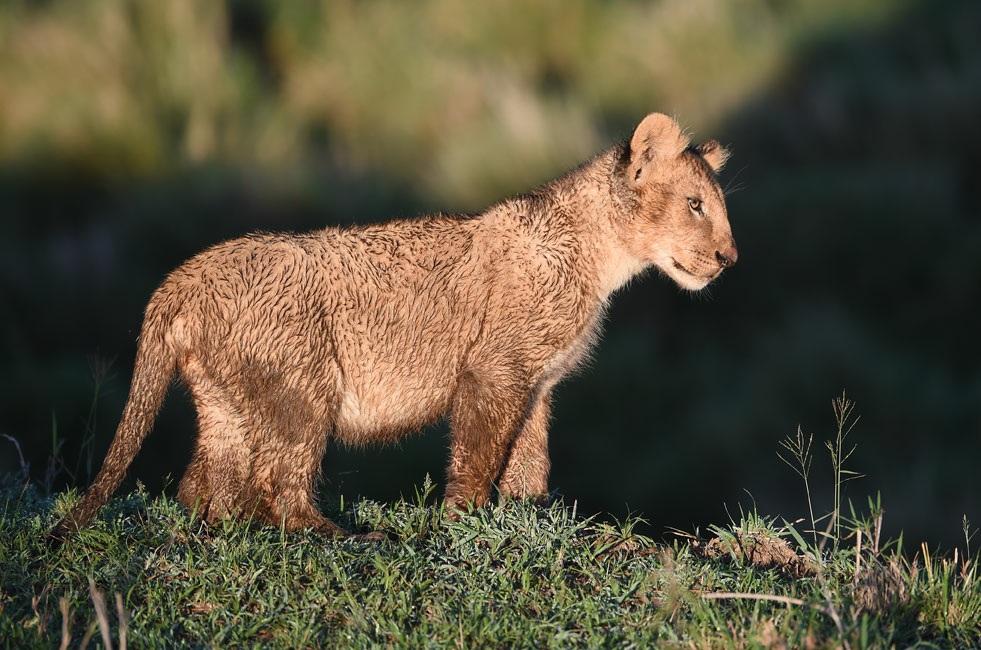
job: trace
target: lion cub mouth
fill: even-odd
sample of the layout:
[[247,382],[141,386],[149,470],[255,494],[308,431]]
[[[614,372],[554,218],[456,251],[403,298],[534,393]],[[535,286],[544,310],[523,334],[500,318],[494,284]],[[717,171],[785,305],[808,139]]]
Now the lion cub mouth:
[[683,265],[674,258],[672,256],[671,260],[675,268],[684,272],[685,273],[694,277],[700,277],[700,276]]
[[715,278],[721,274],[722,268],[716,271],[707,275],[702,275],[695,272],[683,265],[676,259],[672,257],[671,260],[674,267],[679,270],[695,278],[702,280],[710,280]]

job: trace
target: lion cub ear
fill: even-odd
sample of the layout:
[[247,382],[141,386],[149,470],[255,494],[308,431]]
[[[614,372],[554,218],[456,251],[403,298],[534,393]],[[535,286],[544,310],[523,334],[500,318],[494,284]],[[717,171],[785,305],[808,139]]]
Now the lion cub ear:
[[725,165],[730,156],[730,152],[715,139],[704,142],[695,149],[709,165],[714,172],[719,172]]
[[636,128],[630,142],[630,162],[628,168],[628,183],[635,188],[642,187],[650,174],[655,162],[667,160],[677,157],[691,144],[675,120],[665,114],[653,113],[646,116]]

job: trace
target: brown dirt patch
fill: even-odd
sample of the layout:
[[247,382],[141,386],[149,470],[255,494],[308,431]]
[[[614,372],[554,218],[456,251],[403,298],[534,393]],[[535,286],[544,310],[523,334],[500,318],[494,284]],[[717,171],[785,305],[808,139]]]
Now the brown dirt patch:
[[816,575],[817,568],[812,561],[796,553],[784,539],[760,533],[749,533],[733,532],[731,538],[716,537],[706,542],[699,540],[692,542],[692,548],[697,554],[708,559],[725,559],[742,562],[763,569],[775,568],[788,577],[798,578]]
[[896,560],[892,560],[885,564],[873,564],[864,566],[857,576],[853,594],[855,603],[861,610],[876,614],[883,613],[908,604],[910,600],[910,594],[900,566]]

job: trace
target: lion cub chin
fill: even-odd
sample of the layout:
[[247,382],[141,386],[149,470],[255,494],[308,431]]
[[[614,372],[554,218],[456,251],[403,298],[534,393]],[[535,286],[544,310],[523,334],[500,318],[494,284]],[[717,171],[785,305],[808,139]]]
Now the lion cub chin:
[[118,486],[149,431],[175,372],[190,389],[199,420],[194,455],[179,487],[179,499],[210,522],[225,516],[251,517],[292,530],[309,527],[335,535],[346,534],[319,512],[313,495],[326,444],[332,438],[351,445],[392,442],[448,413],[452,431],[445,502],[452,509],[487,503],[494,485],[506,497],[543,498],[548,493],[548,423],[552,388],[590,353],[611,294],[635,275],[654,265],[685,290],[700,290],[738,260],[717,175],[729,153],[714,140],[693,146],[672,118],[653,113],[640,122],[629,141],[615,145],[573,171],[525,195],[502,201],[478,215],[436,215],[360,227],[330,228],[301,235],[255,234],[213,246],[175,269],[151,297],[145,313],[128,402],[102,468],[84,497],[52,533],[59,539],[88,522]]

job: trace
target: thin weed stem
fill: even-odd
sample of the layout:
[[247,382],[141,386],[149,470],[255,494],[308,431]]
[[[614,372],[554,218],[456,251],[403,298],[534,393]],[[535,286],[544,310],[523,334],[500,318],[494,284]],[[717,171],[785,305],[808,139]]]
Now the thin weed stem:
[[790,458],[785,457],[779,450],[777,453],[778,457],[801,477],[804,484],[815,554],[817,553],[818,544],[816,528],[817,524],[813,506],[813,502],[809,477],[813,458],[812,448],[813,444],[813,434],[805,434],[799,425],[795,437],[787,437],[778,444],[789,454]]

